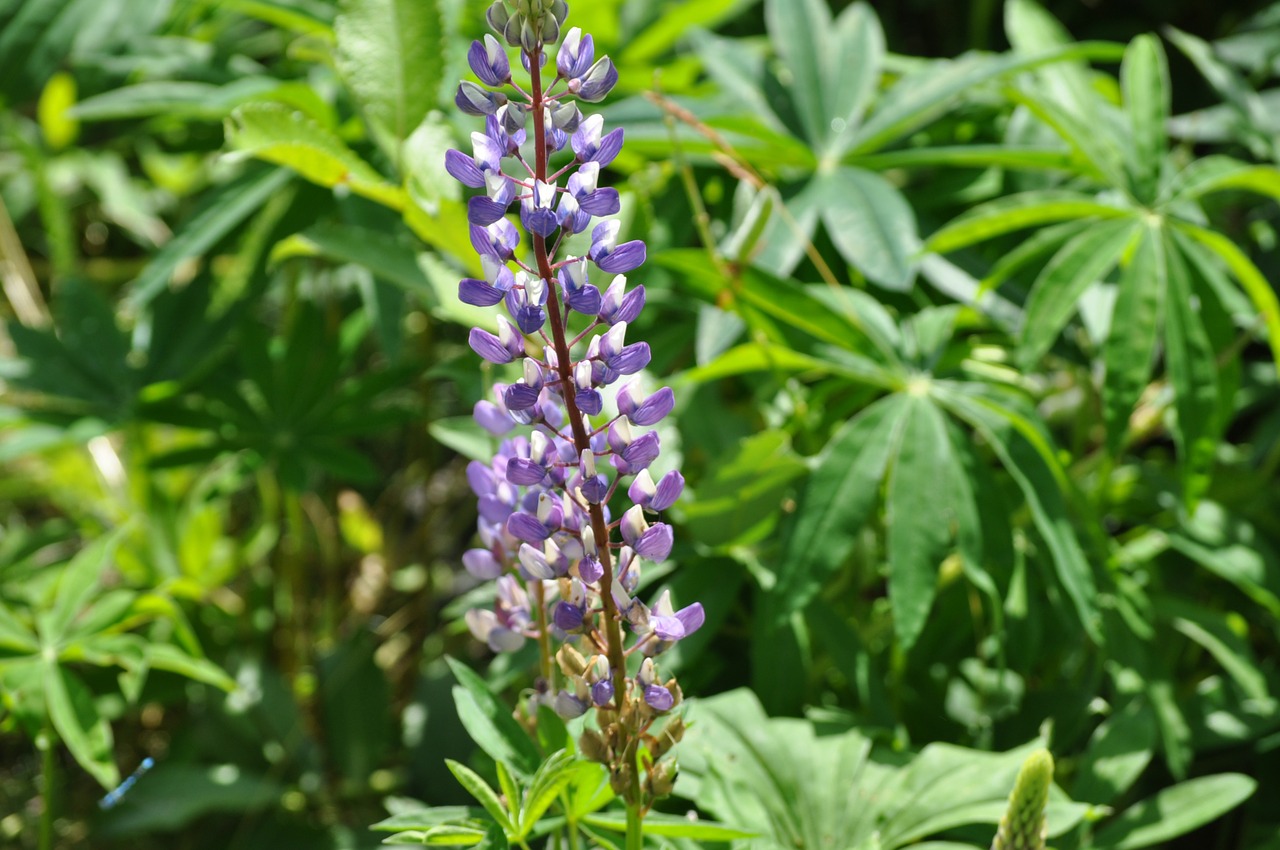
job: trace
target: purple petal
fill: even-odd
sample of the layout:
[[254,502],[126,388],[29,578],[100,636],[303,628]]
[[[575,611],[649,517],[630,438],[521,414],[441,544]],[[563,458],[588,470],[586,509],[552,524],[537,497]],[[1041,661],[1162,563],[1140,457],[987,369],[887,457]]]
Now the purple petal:
[[624,136],[623,128],[617,128],[602,137],[594,153],[589,157],[589,161],[597,162],[603,168],[609,165],[616,157],[623,146]]
[[597,706],[603,707],[611,702],[614,694],[614,687],[611,681],[606,679],[593,684],[590,689],[592,701]]
[[656,684],[651,684],[645,688],[644,693],[645,702],[656,711],[663,712],[670,710],[674,705],[674,697],[668,689]]
[[620,196],[616,189],[610,188],[600,188],[579,199],[579,205],[582,211],[597,217],[611,215],[618,213],[620,209]]
[[515,427],[515,423],[507,413],[491,402],[482,400],[476,403],[473,409],[473,418],[483,429],[496,436],[501,436],[507,433]]
[[651,353],[648,343],[640,342],[625,346],[618,354],[607,361],[608,367],[624,375],[634,374],[645,368],[651,360]]
[[506,478],[509,483],[524,486],[532,486],[541,483],[546,474],[546,468],[526,458],[514,458],[509,461],[506,468]]
[[638,286],[623,296],[619,307],[610,321],[614,324],[624,322],[630,324],[639,316],[645,304],[646,295],[644,286]]
[[677,612],[675,616],[683,623],[685,637],[694,633],[705,623],[705,612],[701,603],[693,603]]
[[505,295],[502,291],[482,280],[465,278],[459,282],[458,298],[464,303],[480,307],[488,307],[493,306],[500,302]]
[[665,387],[650,396],[633,411],[626,415],[634,425],[645,426],[651,426],[657,424],[671,412],[674,406],[674,393],[670,388]]
[[504,346],[499,338],[491,333],[478,328],[473,328],[469,335],[469,345],[478,355],[487,361],[496,364],[503,364],[511,362],[515,359],[513,354]]
[[468,219],[473,225],[485,226],[495,223],[504,217],[509,207],[509,203],[505,204],[498,203],[487,196],[473,196],[468,202]]
[[633,240],[618,246],[607,254],[595,260],[597,266],[603,271],[614,274],[621,274],[629,272],[643,264],[646,259],[646,247],[644,242],[640,240]]
[[561,600],[555,607],[553,611],[553,621],[557,627],[566,632],[572,632],[582,627],[584,620],[584,612],[581,607]]
[[513,506],[496,495],[488,494],[478,498],[478,509],[481,517],[487,522],[495,524],[503,524],[513,511]]
[[462,184],[472,188],[483,188],[485,184],[484,174],[476,164],[473,158],[458,150],[450,149],[445,153],[445,167],[447,172]]
[[469,573],[480,580],[492,580],[498,578],[503,573],[503,566],[488,549],[471,549],[464,553],[462,560],[464,566]]
[[651,510],[658,511],[666,510],[678,500],[686,483],[680,472],[674,470],[664,475],[657,485],[656,492],[648,506]]
[[593,584],[598,581],[603,575],[603,566],[597,559],[590,557],[585,557],[578,563],[578,575],[581,580],[588,584]]
[[506,529],[513,537],[528,543],[540,543],[551,537],[551,531],[533,516],[523,512],[515,512],[506,520]]
[[656,562],[664,561],[670,553],[673,543],[673,533],[671,527],[664,523],[655,523],[643,534],[635,545],[635,551],[640,556]]

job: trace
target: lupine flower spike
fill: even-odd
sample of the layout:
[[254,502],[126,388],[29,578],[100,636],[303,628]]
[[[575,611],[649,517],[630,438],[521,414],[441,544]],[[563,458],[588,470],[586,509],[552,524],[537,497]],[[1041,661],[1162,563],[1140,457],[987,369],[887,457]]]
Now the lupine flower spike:
[[[448,174],[477,192],[468,203],[472,245],[481,257],[484,277],[461,280],[458,298],[473,306],[505,308],[495,333],[475,327],[468,341],[479,357],[493,364],[521,364],[516,381],[494,386],[494,399],[476,404],[474,418],[487,431],[504,439],[491,463],[472,462],[467,477],[479,501],[479,547],[464,554],[463,566],[476,579],[497,581],[497,601],[492,609],[470,611],[465,619],[472,633],[496,652],[511,652],[533,639],[543,652],[540,699],[568,719],[596,711],[597,725],[582,738],[582,752],[610,767],[613,788],[639,813],[671,790],[675,768],[659,760],[680,737],[684,725],[670,716],[655,735],[649,729],[682,701],[677,681],[661,677],[656,657],[701,627],[705,615],[699,602],[676,609],[667,592],[650,605],[633,597],[644,561],[664,561],[673,547],[672,529],[658,517],[680,497],[685,481],[678,471],[655,478],[649,469],[661,452],[655,426],[671,412],[676,401],[669,387],[647,394],[632,380],[616,391],[616,411],[607,411],[601,389],[644,369],[651,358],[648,344],[627,337],[646,300],[643,286],[629,287],[625,276],[646,261],[643,241],[620,241],[620,222],[592,220],[619,212],[618,191],[600,185],[602,174],[622,149],[623,129],[606,129],[600,115],[584,116],[578,104],[603,100],[618,79],[609,57],[596,57],[593,37],[576,27],[567,30],[551,64],[547,48],[560,39],[569,10],[563,0],[497,0],[486,13],[494,33],[472,44],[467,60],[478,81],[461,83],[455,101],[464,113],[485,117],[485,131],[471,133],[471,151],[450,150],[444,159]],[[587,256],[558,256],[562,238],[591,230]],[[528,85],[515,83],[504,44],[518,49]],[[553,173],[548,162],[557,155],[567,161]],[[517,212],[524,238],[507,217]]]
[[1009,800],[1007,809],[1000,822],[997,834],[991,846],[991,850],[1046,850],[1047,824],[1045,812],[1053,779],[1054,763],[1048,750],[1040,749],[1033,752],[1022,765]]

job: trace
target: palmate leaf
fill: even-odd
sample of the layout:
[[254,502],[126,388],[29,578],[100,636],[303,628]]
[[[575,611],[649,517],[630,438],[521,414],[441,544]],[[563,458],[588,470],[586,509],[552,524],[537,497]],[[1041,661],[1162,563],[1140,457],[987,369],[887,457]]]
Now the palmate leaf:
[[110,724],[97,709],[92,694],[86,685],[74,674],[54,661],[47,661],[42,665],[45,704],[55,730],[80,765],[94,777],[104,788],[114,787],[119,781],[119,772],[112,757],[112,736]]
[[828,233],[843,256],[870,280],[889,290],[904,291],[909,288],[914,272],[914,259],[919,247],[915,217],[911,207],[899,190],[877,173],[863,169],[843,167],[830,174],[821,174],[814,178],[814,186],[818,188],[820,215]]
[[925,243],[925,249],[943,254],[1016,231],[1044,224],[1075,220],[1120,218],[1132,215],[1132,210],[1099,201],[1093,194],[1069,190],[1035,190],[1002,197],[973,207],[934,233]]
[[1103,358],[1106,368],[1102,392],[1103,411],[1109,448],[1114,456],[1118,453],[1127,430],[1129,418],[1150,377],[1157,346],[1161,306],[1168,286],[1167,263],[1159,230],[1149,227],[1142,227],[1138,243],[1120,277],[1117,299],[1111,317],[1112,327],[1124,330],[1108,334],[1103,346]]

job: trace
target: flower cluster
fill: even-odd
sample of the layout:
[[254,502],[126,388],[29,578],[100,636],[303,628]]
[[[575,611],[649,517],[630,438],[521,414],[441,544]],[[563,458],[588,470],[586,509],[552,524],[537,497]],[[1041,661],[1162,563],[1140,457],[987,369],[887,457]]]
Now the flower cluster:
[[[667,722],[662,740],[647,734],[652,722],[681,702],[678,683],[660,677],[653,658],[701,627],[705,613],[697,603],[675,611],[667,592],[650,605],[634,597],[643,561],[664,561],[672,550],[672,528],[656,518],[679,498],[685,482],[677,470],[655,479],[649,469],[659,455],[659,436],[650,429],[670,413],[676,400],[668,387],[647,395],[635,377],[650,363],[648,343],[627,340],[628,329],[646,304],[644,286],[628,287],[626,275],[645,262],[643,241],[620,242],[618,220],[592,221],[619,212],[619,194],[598,181],[622,148],[623,129],[605,130],[601,115],[584,116],[578,103],[600,101],[618,80],[610,59],[595,57],[593,39],[575,27],[564,33],[551,71],[546,46],[558,40],[568,12],[564,0],[496,0],[488,11],[488,22],[498,34],[473,43],[467,58],[481,84],[462,82],[455,100],[462,112],[485,117],[485,130],[471,134],[471,153],[450,149],[444,162],[449,173],[466,186],[480,191],[467,203],[472,245],[479,255],[484,277],[461,280],[458,297],[469,305],[506,307],[494,333],[474,327],[468,342],[490,364],[520,364],[518,379],[495,387],[494,399],[477,403],[474,414],[481,427],[505,439],[490,463],[472,462],[467,477],[479,501],[479,547],[466,553],[463,566],[477,578],[497,581],[497,600],[492,609],[471,610],[465,618],[472,633],[496,652],[514,651],[531,639],[540,642],[546,700],[565,718],[596,710],[600,728],[584,737],[583,752],[611,767],[615,789],[636,804],[670,791],[670,772],[651,763],[647,775],[635,776],[637,746],[645,745],[653,762],[679,737],[679,721]],[[591,230],[586,256],[559,256],[565,238]],[[529,87],[514,82],[506,45],[518,48]],[[515,204],[527,242],[507,217]],[[601,275],[613,276],[603,291],[591,281]],[[623,489],[631,505],[616,513]],[[618,383],[609,407],[603,390]]]

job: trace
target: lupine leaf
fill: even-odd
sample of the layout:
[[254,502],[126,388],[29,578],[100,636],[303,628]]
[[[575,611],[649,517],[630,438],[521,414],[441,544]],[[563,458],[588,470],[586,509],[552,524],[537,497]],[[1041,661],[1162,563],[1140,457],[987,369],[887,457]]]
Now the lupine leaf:
[[[434,0],[343,0],[334,27],[337,43],[337,66],[373,122],[398,146],[419,124],[428,111],[436,106],[444,75],[444,42],[446,31],[440,3]],[[393,155],[398,161],[399,153],[393,147]]]
[[1109,449],[1116,454],[1127,431],[1130,415],[1149,379],[1156,351],[1160,310],[1168,284],[1168,272],[1158,232],[1145,226],[1135,250],[1121,274],[1117,299],[1112,312],[1111,331],[1104,342],[1103,355],[1106,371],[1102,391],[1103,411]]
[[250,103],[235,110],[227,120],[225,130],[228,146],[244,156],[250,156],[287,167],[313,183],[330,188],[340,185],[348,186],[351,191],[400,212],[406,205],[406,196],[402,189],[387,182],[377,171],[354,152],[337,136],[300,112],[278,103]]
[[1066,478],[1050,447],[1034,426],[1014,412],[964,389],[938,387],[937,395],[951,411],[970,424],[990,445],[1021,489],[1031,511],[1033,521],[1048,547],[1059,579],[1073,603],[1084,630],[1097,644],[1103,642],[1092,570],[1075,536],[1061,489]]
[[100,537],[80,550],[64,567],[58,583],[52,609],[41,622],[42,639],[47,643],[54,643],[66,635],[73,622],[97,591],[103,571],[110,565],[112,554],[123,536],[124,527]]
[[[1004,28],[1010,44],[1018,53],[1030,55],[1049,50],[1060,49],[1073,43],[1071,35],[1059,21],[1033,0],[1010,0],[1004,6]],[[1074,113],[1081,116],[1091,116],[1096,108],[1097,96],[1091,82],[1091,72],[1087,63],[1077,58],[1050,63],[1038,68],[1035,75],[1055,101],[1065,104]]]
[[113,787],[120,781],[119,772],[112,758],[112,736],[110,724],[96,709],[91,691],[78,677],[55,662],[45,662],[43,666],[43,689],[49,717],[61,740],[65,743],[77,762],[105,788]]
[[1130,151],[1131,168],[1140,197],[1147,199],[1152,198],[1168,145],[1165,126],[1170,112],[1170,87],[1167,60],[1159,41],[1153,35],[1145,34],[1137,37],[1130,43],[1121,66],[1121,80],[1125,105],[1133,135]]
[[39,645],[37,636],[19,621],[12,611],[0,600],[0,649],[21,653],[31,653],[38,649]]
[[1097,201],[1092,195],[1075,191],[1074,190],[1034,190],[1007,196],[976,206],[954,219],[926,240],[925,249],[943,254],[1005,234],[1038,225],[1071,219],[1128,217],[1130,211]]
[[880,22],[872,8],[863,2],[857,2],[844,10],[837,19],[832,34],[834,41],[833,65],[827,69],[823,92],[826,100],[825,113],[832,138],[829,156],[839,156],[852,139],[878,86],[885,49],[885,38]]
[[1193,293],[1184,258],[1171,243],[1164,246],[1167,268],[1168,290],[1166,300],[1164,334],[1165,356],[1177,414],[1174,431],[1183,472],[1186,504],[1193,505],[1207,487],[1221,426],[1217,421],[1218,383],[1216,356],[1203,325],[1192,303]]
[[1156,743],[1155,726],[1151,708],[1142,698],[1133,699],[1121,710],[1114,713],[1098,727],[1090,739],[1076,774],[1072,795],[1075,799],[1100,805],[1109,804],[1132,786],[1152,759],[1152,750]]
[[1052,346],[1061,330],[1078,307],[1080,298],[1087,288],[1105,277],[1118,261],[1122,252],[1138,232],[1140,225],[1136,219],[1115,221],[1102,221],[1068,241],[1047,264],[1035,282],[1026,306],[1026,318],[1021,332],[1019,360],[1029,372]]
[[956,168],[982,168],[991,167],[1035,171],[1073,171],[1073,158],[1069,153],[1056,149],[994,145],[957,145],[914,148],[846,157],[845,163],[875,170],[898,168],[937,166]]
[[509,766],[526,776],[531,775],[541,762],[541,757],[528,735],[513,718],[510,710],[488,687],[478,675],[455,659],[447,658],[450,667],[459,684],[453,691],[459,717],[471,738],[492,758]]
[[1280,372],[1280,303],[1273,288],[1264,275],[1242,250],[1228,237],[1214,231],[1178,220],[1173,225],[1192,239],[1202,244],[1221,259],[1249,296],[1266,324],[1269,341],[1276,367]]
[[1176,630],[1205,649],[1237,683],[1248,698],[1265,702],[1270,699],[1266,678],[1259,666],[1248,643],[1232,630],[1226,615],[1174,597],[1156,599],[1155,604],[1157,613],[1169,619]]
[[833,52],[831,15],[825,3],[820,0],[765,0],[765,19],[771,39],[791,75],[785,90],[794,103],[804,126],[804,135],[815,150],[823,146],[830,132],[830,123],[823,100],[827,87],[832,81]]
[[1238,774],[1220,774],[1190,780],[1166,789],[1130,807],[1097,831],[1092,841],[1095,850],[1132,850],[1161,844],[1195,829],[1229,811],[1250,797],[1258,785],[1254,779]]
[[240,178],[204,196],[204,202],[168,243],[152,256],[148,264],[133,283],[129,301],[136,307],[148,303],[169,284],[171,276],[181,262],[191,257],[200,256],[212,248],[260,208],[293,177],[287,169],[261,169],[250,171]]
[[774,594],[781,616],[802,609],[829,574],[840,566],[851,551],[858,532],[867,520],[878,499],[880,483],[909,411],[907,399],[899,394],[877,401],[836,432],[816,462],[815,471],[801,493],[798,506],[783,535],[778,581]]
[[912,260],[919,247],[914,214],[906,200],[896,188],[880,175],[863,169],[845,167],[814,181],[822,188],[821,216],[828,233],[843,256],[870,280],[888,289],[902,291],[909,290],[914,271]]
[[[663,836],[710,842],[724,842],[754,838],[756,833],[719,823],[658,812],[651,812],[644,817],[643,830],[645,835]],[[583,820],[589,825],[615,832],[625,832],[627,828],[625,814],[610,812],[588,814]]]
[[955,495],[948,479],[961,473],[956,469],[943,416],[927,398],[908,394],[905,413],[886,487],[885,516],[889,568],[888,587],[897,642],[905,652],[912,647],[924,626],[935,595],[938,567],[952,542],[955,517],[950,504]]
[[1252,192],[1280,200],[1280,170],[1275,167],[1244,162],[1231,157],[1220,155],[1213,155],[1196,159],[1170,179],[1164,194],[1174,201],[1195,200],[1218,191],[1235,190]]
[[1125,156],[1119,142],[1099,120],[1087,120],[1070,112],[1053,100],[1020,90],[1010,89],[1005,93],[1011,101],[1024,107],[1053,130],[1079,156],[1083,171],[1117,189],[1128,189],[1123,167]]
[[493,789],[477,774],[469,768],[451,759],[446,759],[446,766],[468,793],[477,800],[486,811],[506,832],[514,831],[514,825],[508,812]]

